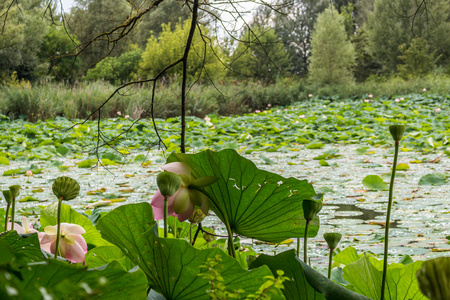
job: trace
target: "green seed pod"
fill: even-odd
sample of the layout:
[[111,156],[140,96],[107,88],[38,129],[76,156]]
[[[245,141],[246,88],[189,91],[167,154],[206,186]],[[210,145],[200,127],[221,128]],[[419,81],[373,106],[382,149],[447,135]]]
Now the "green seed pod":
[[10,190],[3,190],[2,192],[5,199],[8,204],[11,204],[13,200],[12,195]]
[[9,190],[11,191],[11,195],[13,199],[15,199],[19,196],[20,192],[20,187],[21,189],[20,185],[11,185],[13,186],[9,186]]
[[207,243],[209,243],[215,240],[217,238],[213,235],[209,234],[205,232],[203,232],[203,237]]
[[319,194],[312,199],[316,199],[321,201],[319,202],[318,202],[308,199],[303,200],[302,204],[303,208],[304,216],[305,219],[310,221],[314,219],[314,218],[321,209],[322,208],[322,204],[321,199],[322,201],[323,194]]
[[342,237],[342,234],[334,232],[329,232],[331,233],[324,233],[324,237],[330,249],[334,250],[335,249],[336,249]]
[[450,257],[441,257],[429,260],[423,263],[422,267],[417,271],[416,276],[418,280],[419,287],[422,293],[426,296],[432,300],[446,300],[450,299]]
[[63,176],[62,177],[58,177],[54,182],[52,186],[52,190],[55,196],[59,199],[65,200],[66,201],[71,200],[78,196],[80,189],[80,187],[77,181],[69,177]]
[[395,142],[396,140],[396,142],[400,141],[405,131],[406,127],[405,125],[391,125],[390,127],[389,125],[389,130]]
[[203,221],[203,220],[206,216],[202,211],[201,209],[195,209],[194,211],[188,219],[189,222],[192,223],[199,223]]
[[157,184],[159,189],[161,193],[164,197],[170,197],[177,192],[181,185],[182,181],[181,177],[177,174],[165,171],[160,173],[159,173],[157,177]]

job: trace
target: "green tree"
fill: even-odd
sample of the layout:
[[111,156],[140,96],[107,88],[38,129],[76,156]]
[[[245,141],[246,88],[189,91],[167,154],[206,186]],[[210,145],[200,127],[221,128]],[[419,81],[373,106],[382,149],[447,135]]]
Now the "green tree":
[[10,3],[3,1],[0,5],[0,15],[4,17],[7,11],[8,18],[4,24],[3,32],[0,36],[0,73],[2,78],[7,78],[15,71],[18,78],[33,79],[39,63],[38,51],[45,35],[48,29],[48,26],[42,16],[44,12],[42,1],[38,0],[29,1],[21,1],[10,6]]
[[90,80],[98,80],[103,79],[108,81],[113,84],[121,84],[131,79],[134,73],[137,71],[143,50],[136,45],[129,45],[129,51],[125,52],[118,57],[108,57],[101,61],[93,68],[88,71],[85,79]]
[[430,46],[430,51],[436,51],[436,55],[442,55],[442,59],[439,64],[448,64],[450,55],[450,10],[450,2],[446,0],[427,1],[427,5],[418,6],[420,3],[408,0],[375,0],[373,13],[369,15],[367,23],[365,28],[368,35],[369,45],[368,49],[370,53],[382,66],[385,73],[391,74],[396,72],[398,64],[401,62],[399,58],[400,54],[399,46],[405,44],[408,48],[413,38],[424,38]]
[[117,56],[123,52],[132,37],[127,35],[118,41],[117,39],[121,31],[107,37],[91,42],[94,37],[100,34],[111,31],[111,29],[122,24],[127,18],[130,8],[130,4],[124,1],[96,0],[75,0],[75,4],[67,18],[67,24],[70,32],[78,38],[80,45],[79,50],[83,50],[79,56],[82,62],[80,65],[82,75],[86,73],[88,69],[94,67],[96,63],[108,55]]
[[252,77],[267,82],[273,82],[289,69],[290,62],[289,57],[285,49],[283,44],[279,39],[274,29],[271,29],[267,27],[253,26],[251,31],[247,30],[241,37],[236,50],[231,57],[231,65],[232,75],[241,78]]
[[311,40],[310,76],[311,81],[320,84],[333,84],[348,83],[353,79],[352,68],[354,66],[356,53],[353,45],[348,39],[344,24],[344,19],[331,4],[323,13],[319,14]]
[[[158,37],[152,36],[148,39],[147,46],[142,55],[142,59],[139,69],[139,76],[147,77],[151,77],[155,76],[165,68],[180,59],[183,55],[185,46],[190,29],[191,19],[186,21],[177,23],[174,31],[171,31],[171,24],[162,24],[162,31]],[[202,34],[196,29],[188,58],[188,66],[187,73],[189,78],[194,80],[199,79],[219,78],[223,73],[224,67],[219,59],[223,59],[221,50],[217,45],[215,38],[209,36],[209,31],[206,27],[200,26]],[[165,73],[166,76],[180,75],[182,66],[179,64],[172,68]]]
[[43,71],[42,75],[48,75],[58,80],[73,80],[79,68],[79,61],[74,57],[77,40],[75,36],[69,36],[61,25],[51,25],[47,33],[43,38],[42,44],[40,48],[40,55],[41,60],[46,61],[48,65],[48,70]]
[[423,76],[431,72],[435,66],[438,59],[435,58],[435,53],[430,53],[430,47],[426,41],[426,40],[420,38],[416,38],[411,41],[411,43],[409,47],[405,44],[399,46],[399,50],[401,54],[398,58],[404,63],[398,65],[398,68],[400,76],[406,79],[414,77]]

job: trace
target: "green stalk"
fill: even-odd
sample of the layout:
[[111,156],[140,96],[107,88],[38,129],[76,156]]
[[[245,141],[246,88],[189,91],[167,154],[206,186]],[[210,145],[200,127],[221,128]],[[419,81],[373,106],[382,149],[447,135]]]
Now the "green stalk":
[[306,220],[305,232],[304,243],[304,262],[307,263],[307,237],[309,226],[310,220]]
[[189,244],[192,244],[192,231],[193,223],[190,223],[189,239]]
[[228,222],[225,222],[226,227],[228,235],[228,252],[231,257],[236,258],[236,253],[234,247],[233,237],[233,233]]
[[168,234],[168,226],[167,222],[168,214],[168,198],[167,195],[164,199],[164,237],[167,238]]
[[15,198],[12,199],[12,204],[11,219],[11,230],[15,230],[14,229],[15,222],[14,224],[15,218]]
[[329,256],[329,260],[328,275],[328,279],[332,278],[331,277],[331,271],[332,261],[332,257],[334,249],[332,249],[330,248]]
[[387,212],[385,230],[385,240],[384,249],[383,272],[382,279],[381,296],[381,300],[384,300],[385,286],[386,277],[387,269],[388,247],[389,231],[389,226],[393,195],[393,189],[396,170],[398,154],[399,146],[399,141],[395,141],[395,147],[393,167],[391,177],[389,189],[389,198]]
[[297,241],[297,257],[299,257],[300,245],[300,239],[298,236]]
[[62,197],[58,199],[58,203],[57,220],[57,232],[56,245],[55,250],[54,257],[56,260],[59,253],[60,232],[60,221],[61,213]]
[[7,229],[7,226],[9,214],[10,204],[8,203],[7,205],[5,219],[5,225],[4,230],[6,233]]
[[177,220],[178,219],[174,218],[174,238],[177,238]]

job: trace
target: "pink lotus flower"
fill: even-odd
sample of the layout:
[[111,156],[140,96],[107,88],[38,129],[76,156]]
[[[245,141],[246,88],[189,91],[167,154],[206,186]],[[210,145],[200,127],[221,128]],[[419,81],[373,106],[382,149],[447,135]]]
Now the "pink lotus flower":
[[[37,230],[33,228],[32,223],[30,223],[26,217],[22,217],[22,226],[16,223],[14,225],[14,230],[17,231],[18,234],[25,234],[34,233],[38,233],[38,231]],[[7,230],[11,230],[12,226],[12,224],[13,223],[9,222],[7,224]]]
[[393,101],[397,102],[400,102],[400,99],[397,98]]
[[298,117],[302,118],[305,118],[305,115],[303,114]]
[[313,95],[312,94],[308,94],[308,96],[310,99]]
[[439,112],[441,111],[441,108],[435,108],[437,109],[434,111]]
[[129,115],[125,115],[124,118],[127,119],[131,117]]
[[27,176],[33,176],[33,172],[31,170],[27,170],[25,174]]
[[[80,263],[84,262],[87,251],[87,245],[85,240],[81,235],[87,232],[82,227],[76,224],[60,223],[60,232],[59,253],[61,256],[74,263]],[[41,242],[41,249],[50,253],[54,254],[55,252],[57,233],[57,225],[53,226],[47,226],[43,229],[45,233],[41,236],[40,244]]]
[[117,111],[117,115],[120,116],[121,116],[122,112],[121,114],[121,111]]
[[272,105],[271,104],[267,104],[267,107],[272,107]]
[[371,101],[368,99],[364,99],[365,104],[366,103],[369,103]]
[[373,95],[371,94],[368,95],[369,98],[373,98]]
[[424,87],[423,92],[426,92],[428,90],[425,88]]
[[[162,167],[163,170],[177,174],[182,178],[182,182],[178,191],[172,196],[168,198],[168,214],[179,218],[180,223],[181,222],[189,218],[194,211],[195,205],[199,206],[205,215],[207,215],[209,210],[209,202],[207,196],[197,190],[189,189],[189,186],[196,181],[192,176],[190,168],[186,164],[179,162],[173,162]],[[164,219],[164,197],[158,189],[151,201],[155,218],[156,219]]]
[[255,113],[260,113],[262,111],[258,110],[255,110]]
[[405,99],[403,97],[399,99],[402,101]]

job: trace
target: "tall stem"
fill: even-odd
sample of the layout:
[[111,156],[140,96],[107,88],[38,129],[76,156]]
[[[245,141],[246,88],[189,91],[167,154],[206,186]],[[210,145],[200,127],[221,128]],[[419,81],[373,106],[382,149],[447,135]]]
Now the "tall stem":
[[60,251],[59,252],[60,234],[61,212],[62,198],[59,198],[58,201],[57,219],[57,232],[56,245],[55,249],[54,258],[57,259],[57,257]]
[[332,257],[334,249],[332,249],[330,248],[329,256],[329,260],[328,275],[328,279],[332,278],[331,277],[331,271],[332,261]]
[[12,204],[11,219],[11,230],[14,230],[15,220],[15,200],[17,199],[13,198],[12,200]]
[[178,219],[174,218],[174,238],[177,238],[177,220]]
[[8,203],[7,205],[5,217],[5,224],[4,231],[7,231],[7,226],[9,214],[10,205],[12,204]]
[[167,238],[168,234],[168,226],[167,222],[168,214],[168,198],[167,195],[164,199],[164,237]]
[[299,257],[300,245],[300,239],[298,236],[297,241],[297,257]]
[[393,190],[396,170],[398,154],[399,146],[399,141],[395,141],[395,147],[393,167],[391,177],[389,189],[389,196],[385,228],[385,240],[384,249],[383,272],[382,279],[381,296],[381,300],[384,300],[385,287],[387,268],[388,251],[389,229],[390,216],[391,212],[393,195]]
[[309,226],[310,220],[306,220],[305,232],[304,243],[304,262],[307,263],[307,238]]
[[231,257],[236,258],[236,253],[234,248],[233,233],[230,226],[228,222],[225,222],[226,228],[227,228],[228,238],[228,252]]
[[192,244],[192,231],[193,223],[190,223],[189,238],[189,243]]

